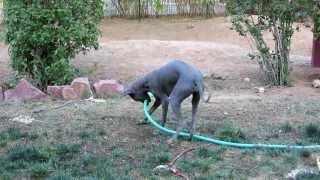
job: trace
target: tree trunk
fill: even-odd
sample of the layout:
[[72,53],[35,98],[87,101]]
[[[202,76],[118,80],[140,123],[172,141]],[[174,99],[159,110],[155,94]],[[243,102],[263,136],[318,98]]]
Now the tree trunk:
[[313,44],[312,59],[312,66],[315,67],[320,67],[320,38],[316,38],[313,40]]

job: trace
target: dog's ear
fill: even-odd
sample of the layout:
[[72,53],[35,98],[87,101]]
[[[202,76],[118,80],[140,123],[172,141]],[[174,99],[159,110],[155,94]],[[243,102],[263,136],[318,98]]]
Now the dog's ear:
[[133,94],[132,89],[128,87],[124,89],[121,94],[122,96],[126,96],[132,94]]
[[148,91],[150,88],[148,81],[147,83],[146,81],[143,85],[143,89]]

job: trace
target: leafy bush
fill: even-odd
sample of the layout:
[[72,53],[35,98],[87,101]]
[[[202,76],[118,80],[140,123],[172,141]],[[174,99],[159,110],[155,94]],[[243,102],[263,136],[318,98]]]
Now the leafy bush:
[[[299,11],[302,5],[301,0],[294,1],[272,0],[241,0],[243,1],[228,0],[228,9],[232,16],[232,20],[233,28],[242,36],[250,37],[256,48],[257,52],[249,56],[253,59],[256,59],[265,75],[266,79],[270,84],[283,86],[284,85],[289,85],[289,76],[290,72],[289,63],[289,56],[292,36],[294,32],[293,24],[296,19],[296,12]],[[266,32],[271,32],[273,39],[273,45],[268,44],[264,35]]]
[[36,80],[38,86],[43,88],[52,84],[60,85],[68,82],[74,77],[74,70],[70,63],[70,59],[80,52],[85,52],[93,48],[97,49],[99,32],[98,25],[103,15],[103,0],[81,0],[75,1],[55,0],[49,1],[35,0],[31,1],[21,0],[6,0],[4,3],[5,18],[6,36],[6,41],[10,47],[9,54],[10,52],[11,66],[20,73]]

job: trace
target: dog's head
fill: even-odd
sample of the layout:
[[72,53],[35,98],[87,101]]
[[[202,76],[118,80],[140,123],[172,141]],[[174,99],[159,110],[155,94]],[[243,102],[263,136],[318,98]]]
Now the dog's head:
[[136,80],[127,87],[125,89],[123,92],[123,96],[129,95],[133,100],[138,101],[143,103],[146,99],[149,103],[151,101],[150,97],[148,95],[149,87],[147,82],[144,78]]

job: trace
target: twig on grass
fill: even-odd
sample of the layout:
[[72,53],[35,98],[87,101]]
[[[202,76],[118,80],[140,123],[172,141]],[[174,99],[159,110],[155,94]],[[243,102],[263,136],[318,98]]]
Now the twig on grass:
[[175,164],[181,157],[189,152],[196,150],[196,149],[206,147],[211,145],[213,144],[208,144],[204,146],[196,146],[188,148],[183,151],[174,157],[172,161],[165,165],[160,165],[155,168],[154,167],[154,171],[164,169],[162,170],[169,171],[175,176],[183,178],[185,180],[190,180],[190,178],[186,175],[181,172],[176,166]]
[[90,97],[90,98],[82,100],[77,100],[67,101],[66,103],[62,104],[62,105],[47,109],[48,108],[44,109],[40,109],[32,111],[32,113],[36,114],[39,113],[46,111],[50,111],[59,109],[74,103],[87,102],[85,101],[99,103],[103,103],[107,102],[103,99],[95,99],[92,97]]
[[36,113],[34,114],[40,113],[45,111],[56,110],[64,107],[73,103],[80,102],[78,101],[69,101],[59,106],[54,107],[49,109],[40,109],[32,111],[32,113]]

